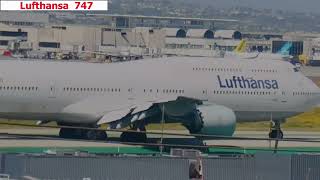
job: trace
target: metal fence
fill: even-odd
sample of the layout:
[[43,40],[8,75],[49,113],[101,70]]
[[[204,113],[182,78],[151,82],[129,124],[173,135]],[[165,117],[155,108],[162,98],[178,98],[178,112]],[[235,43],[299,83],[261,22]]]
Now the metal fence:
[[185,180],[189,178],[188,173],[189,163],[187,159],[160,158],[154,157],[70,157],[43,156],[17,155],[4,155],[5,161],[5,165],[2,169],[2,173],[9,174],[14,178],[20,178],[23,176],[29,176],[41,179],[72,180],[88,179],[93,180],[164,180],[162,179],[171,180]]
[[255,157],[255,176],[256,180],[291,180],[291,156],[289,155],[284,155],[265,153],[261,153],[263,154],[256,154]]
[[215,158],[203,159],[203,174],[206,180],[207,179],[228,180],[251,180],[255,179],[254,174],[255,176],[255,170],[254,165],[255,165],[253,157],[231,158],[219,157],[221,158]]
[[319,180],[320,178],[320,155],[293,155],[292,158],[291,170],[292,174],[292,180]]
[[93,156],[86,157],[70,156],[26,155],[6,154],[1,154],[0,173],[5,174],[10,174],[12,178],[20,179],[24,176],[28,176],[35,177],[39,179],[72,180],[83,180],[81,179],[91,180],[185,180],[189,179],[191,162],[196,160],[201,162],[203,177],[204,180],[320,180],[320,155],[286,155],[264,154],[233,156],[220,156],[195,158],[163,157],[134,157]]

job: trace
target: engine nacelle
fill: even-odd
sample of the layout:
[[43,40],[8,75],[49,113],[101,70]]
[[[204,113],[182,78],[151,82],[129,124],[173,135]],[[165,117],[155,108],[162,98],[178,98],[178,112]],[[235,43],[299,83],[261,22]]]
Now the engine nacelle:
[[191,127],[190,131],[194,128],[197,132],[197,133],[209,135],[226,136],[231,136],[234,134],[236,126],[236,116],[233,110],[224,106],[216,105],[203,105],[197,107],[198,111],[197,116],[199,117],[193,118],[195,122],[191,123],[195,126],[193,128]]

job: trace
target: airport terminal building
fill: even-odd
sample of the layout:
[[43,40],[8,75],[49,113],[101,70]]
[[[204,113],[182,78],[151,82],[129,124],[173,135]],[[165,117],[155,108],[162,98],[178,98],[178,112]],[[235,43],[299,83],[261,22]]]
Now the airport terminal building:
[[[166,17],[118,15],[104,15],[94,14],[83,16],[79,15],[69,16],[63,16],[63,14],[24,13],[26,14],[14,13],[0,12],[0,49],[14,49],[18,51],[36,51],[39,53],[61,53],[98,52],[108,56],[136,56],[134,57],[172,55],[191,56],[215,56],[217,51],[233,51],[235,47],[239,44],[241,40],[246,40],[246,52],[258,52],[277,53],[285,43],[290,42],[293,44],[290,50],[290,55],[294,56],[305,55],[310,57],[314,55],[319,49],[314,42],[320,35],[316,34],[284,34],[253,32],[242,32],[235,30],[222,30],[215,26],[215,23],[237,23],[237,20]],[[71,17],[77,20],[86,18],[91,20],[95,19],[102,20],[106,24],[95,25],[73,24],[63,23],[59,22]]]

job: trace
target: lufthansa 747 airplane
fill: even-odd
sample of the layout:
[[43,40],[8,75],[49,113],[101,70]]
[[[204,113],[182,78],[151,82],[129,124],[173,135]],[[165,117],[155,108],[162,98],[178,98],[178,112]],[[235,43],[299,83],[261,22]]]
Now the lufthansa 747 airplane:
[[[133,130],[145,131],[145,126],[149,123],[159,123],[164,116],[166,123],[181,123],[192,133],[225,136],[232,136],[235,130],[236,122],[272,120],[278,122],[306,111],[317,105],[320,100],[320,89],[310,80],[302,74],[292,65],[286,61],[270,60],[259,61],[242,59],[197,58],[176,57],[110,64],[96,64],[73,62],[19,61],[0,61],[0,118],[32,120],[38,120],[39,124],[43,124],[54,121],[61,126],[91,127],[96,128],[103,124],[108,124],[110,129],[117,129],[129,127]],[[60,137],[67,138],[106,139],[108,135],[102,131],[60,128]],[[125,132],[120,137],[125,141],[146,141],[146,134]]]

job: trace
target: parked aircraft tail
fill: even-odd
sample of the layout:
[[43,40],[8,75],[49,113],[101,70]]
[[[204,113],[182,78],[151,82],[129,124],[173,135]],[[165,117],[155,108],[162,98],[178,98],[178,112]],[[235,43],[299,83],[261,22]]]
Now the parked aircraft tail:
[[287,42],[287,43],[282,46],[282,47],[278,52],[278,54],[285,55],[289,55],[290,51],[291,48],[293,44],[291,43],[293,42]]
[[234,51],[237,53],[242,53],[246,51],[246,48],[247,44],[245,40],[241,40],[239,44],[237,46]]

